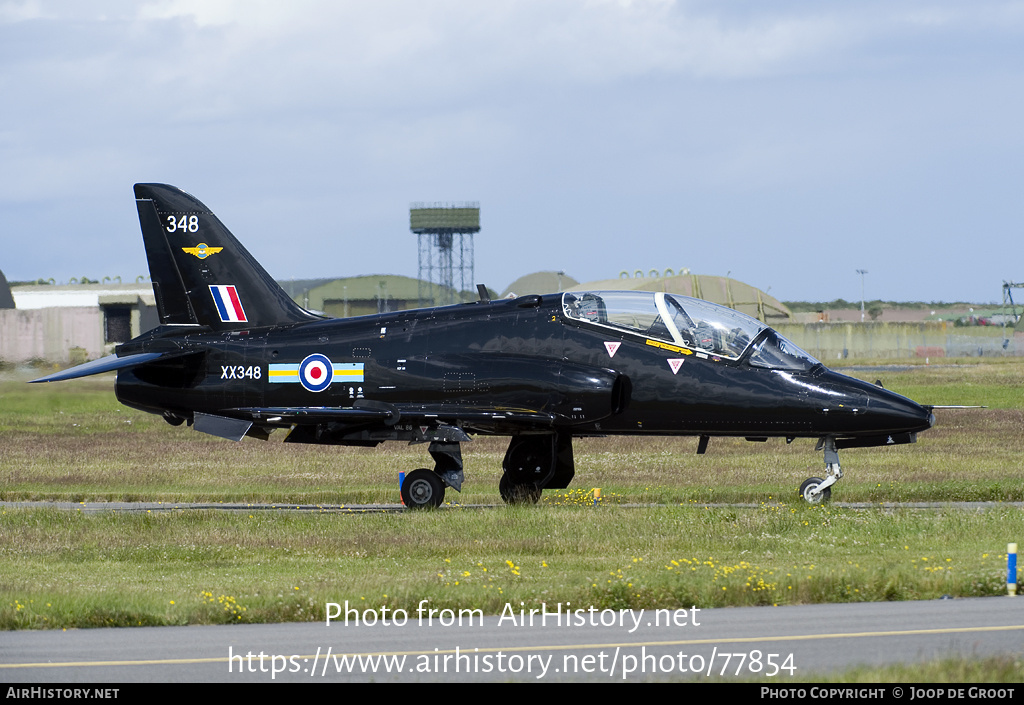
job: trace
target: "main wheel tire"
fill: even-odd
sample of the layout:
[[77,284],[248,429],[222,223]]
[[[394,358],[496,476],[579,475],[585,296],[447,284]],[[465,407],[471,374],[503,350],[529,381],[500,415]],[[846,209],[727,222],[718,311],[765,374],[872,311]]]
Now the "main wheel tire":
[[817,491],[818,486],[824,481],[821,478],[813,477],[804,481],[800,487],[799,494],[808,503],[814,505],[825,503],[830,501],[831,493],[831,488],[827,487],[820,491]]
[[531,436],[527,435],[512,440],[503,463],[504,476],[511,476],[510,483],[518,485],[545,483],[549,480],[553,469],[554,460],[552,456],[553,450],[551,436]]
[[502,475],[499,484],[499,492],[503,500],[508,504],[535,504],[539,501],[543,490],[532,483],[520,484],[513,483],[509,478],[508,472]]
[[445,485],[439,476],[431,470],[423,469],[417,469],[407,474],[401,487],[401,495],[404,503],[409,509],[431,508],[440,506],[444,502]]

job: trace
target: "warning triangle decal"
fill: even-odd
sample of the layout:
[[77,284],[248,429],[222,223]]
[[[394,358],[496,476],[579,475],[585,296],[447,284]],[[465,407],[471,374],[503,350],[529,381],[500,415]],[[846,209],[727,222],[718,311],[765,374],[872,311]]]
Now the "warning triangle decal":
[[620,342],[605,342],[604,345],[608,353],[610,358],[614,356],[621,344]]
[[683,358],[675,358],[671,359],[667,359],[667,361],[673,373],[673,374],[677,374],[685,359]]

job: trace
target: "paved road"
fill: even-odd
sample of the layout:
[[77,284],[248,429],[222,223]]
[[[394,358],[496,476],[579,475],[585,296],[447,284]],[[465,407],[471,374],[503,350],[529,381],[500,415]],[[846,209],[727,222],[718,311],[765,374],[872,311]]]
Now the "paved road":
[[[882,665],[952,656],[979,657],[1000,654],[1021,656],[1024,651],[1024,596],[911,602],[688,610],[669,613],[584,610],[567,617],[567,610],[521,623],[519,613],[472,618],[447,613],[430,615],[398,614],[363,613],[358,619],[376,617],[376,625],[333,623],[174,627],[8,632],[0,640],[0,681],[28,683],[235,682],[239,683],[376,681],[380,682],[561,681],[621,682],[685,677],[702,680],[708,675],[758,676],[768,683],[784,684],[791,674],[825,673],[863,664]],[[363,662],[343,658],[363,654]]]

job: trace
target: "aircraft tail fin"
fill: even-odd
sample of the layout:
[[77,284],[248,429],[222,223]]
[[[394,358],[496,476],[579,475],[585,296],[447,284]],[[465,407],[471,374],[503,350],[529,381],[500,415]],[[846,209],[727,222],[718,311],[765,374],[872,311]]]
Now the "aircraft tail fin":
[[141,227],[161,323],[204,325],[216,330],[234,330],[319,320],[317,316],[303,309],[291,299],[210,210],[196,198],[175,187],[164,184],[136,184],[134,188]]

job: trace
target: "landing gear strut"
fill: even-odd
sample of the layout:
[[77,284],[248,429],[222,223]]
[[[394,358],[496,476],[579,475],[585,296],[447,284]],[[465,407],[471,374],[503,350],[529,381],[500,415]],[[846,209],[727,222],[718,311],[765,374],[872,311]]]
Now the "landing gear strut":
[[826,479],[814,477],[805,480],[800,487],[799,494],[804,500],[811,504],[821,504],[829,501],[831,497],[831,486],[841,479],[843,475],[840,465],[834,437],[827,436],[820,439],[815,450],[823,450],[826,469]]

